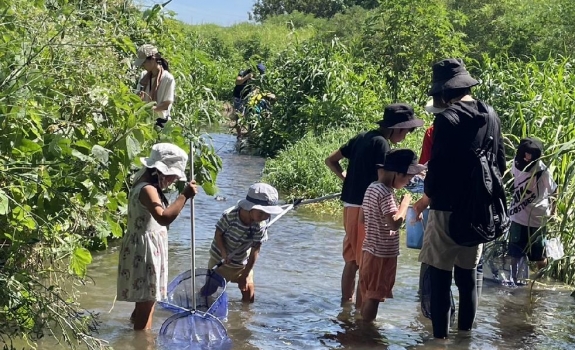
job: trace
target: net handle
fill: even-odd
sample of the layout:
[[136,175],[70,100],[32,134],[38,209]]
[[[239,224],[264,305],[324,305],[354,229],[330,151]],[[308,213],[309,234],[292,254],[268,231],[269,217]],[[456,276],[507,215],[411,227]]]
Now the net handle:
[[[190,278],[191,283],[192,301],[192,310],[196,310],[197,304],[196,306],[195,285],[196,284],[195,277],[195,215],[194,196],[191,197],[190,207],[191,241],[191,274],[192,278]],[[190,181],[194,181],[194,148],[193,141],[190,141]]]

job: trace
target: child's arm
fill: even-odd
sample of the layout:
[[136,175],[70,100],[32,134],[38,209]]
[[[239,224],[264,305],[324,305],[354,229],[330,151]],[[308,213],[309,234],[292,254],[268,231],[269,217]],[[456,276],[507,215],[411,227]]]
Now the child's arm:
[[176,219],[183,208],[187,199],[194,197],[197,193],[197,187],[195,181],[191,181],[184,189],[184,190],[177,198],[174,202],[164,209],[156,187],[150,185],[144,186],[140,192],[139,197],[140,202],[146,207],[156,221],[163,226],[168,226]]
[[411,200],[411,194],[406,194],[403,198],[400,205],[398,210],[394,213],[390,213],[386,215],[386,220],[390,225],[390,229],[394,231],[398,230],[404,222],[407,212],[408,207]]
[[244,269],[244,272],[238,281],[238,287],[243,291],[247,290],[247,277],[254,266],[259,256],[261,245],[261,243],[258,243],[258,244],[251,248],[251,251],[249,256],[248,261]]
[[226,259],[228,258],[228,253],[225,247],[224,243],[223,232],[218,228],[216,228],[214,238],[216,246],[220,252],[221,256],[224,261],[224,263],[228,263],[230,262]]

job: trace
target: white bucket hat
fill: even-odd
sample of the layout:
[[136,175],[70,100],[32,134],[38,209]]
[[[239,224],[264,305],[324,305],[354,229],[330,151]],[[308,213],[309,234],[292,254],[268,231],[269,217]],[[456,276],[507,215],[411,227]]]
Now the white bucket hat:
[[133,64],[134,64],[134,67],[140,67],[144,63],[147,58],[152,56],[158,53],[158,49],[154,46],[150,44],[144,44],[137,49],[137,57]]
[[140,158],[140,159],[144,167],[142,170],[146,168],[155,168],[164,175],[176,175],[180,181],[186,181],[186,167],[188,156],[186,152],[176,145],[168,143],[158,143],[153,146],[149,158]]
[[280,214],[283,210],[278,204],[278,193],[276,189],[270,185],[263,183],[257,183],[250,186],[246,198],[239,201],[238,206],[243,209],[248,211],[253,209],[262,211],[272,215]]

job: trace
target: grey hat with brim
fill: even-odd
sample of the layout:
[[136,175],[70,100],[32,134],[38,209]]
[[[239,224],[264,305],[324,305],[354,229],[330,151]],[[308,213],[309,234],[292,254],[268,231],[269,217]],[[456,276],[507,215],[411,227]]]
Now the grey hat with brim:
[[426,104],[424,107],[424,110],[430,113],[434,114],[438,114],[443,112],[446,108],[436,107],[432,104],[434,103],[433,99],[430,99]]
[[435,95],[447,90],[466,88],[475,86],[480,83],[470,75],[461,59],[449,58],[436,63],[432,66],[432,86],[428,93],[429,97]]
[[237,205],[242,209],[249,211],[252,210],[259,210],[271,215],[277,215],[284,211],[278,204],[278,193],[276,189],[270,185],[263,183],[256,183],[249,188],[246,198],[239,201]]

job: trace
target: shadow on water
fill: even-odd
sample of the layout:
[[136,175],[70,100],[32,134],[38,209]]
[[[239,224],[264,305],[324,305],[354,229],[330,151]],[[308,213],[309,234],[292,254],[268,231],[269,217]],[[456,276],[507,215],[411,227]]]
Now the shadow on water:
[[[406,249],[403,239],[394,292],[394,298],[380,304],[378,316],[373,326],[363,326],[355,320],[353,309],[340,307],[340,280],[343,263],[341,252],[343,233],[340,217],[316,216],[303,207],[286,215],[269,229],[269,241],[264,244],[255,269],[256,303],[244,306],[240,301],[241,294],[235,285],[228,285],[229,303],[229,315],[225,325],[236,350],[265,349],[564,349],[575,348],[575,326],[572,321],[575,308],[575,300],[569,296],[569,291],[561,285],[536,286],[532,300],[527,289],[509,289],[486,283],[477,316],[477,327],[469,334],[458,334],[455,330],[448,341],[431,340],[431,323],[420,314],[417,292],[419,266],[417,259],[418,250]],[[106,340],[116,349],[127,350],[158,349],[157,336],[162,323],[172,314],[158,307],[155,313],[154,328],[151,332],[133,332],[127,319],[133,308],[133,303],[115,302],[118,257],[117,246],[96,255],[88,273],[96,282],[82,290],[81,303],[86,308],[100,312],[102,324],[99,336]],[[216,223],[222,212],[244,197],[249,186],[260,179],[264,162],[262,158],[237,154],[234,149],[235,139],[232,135],[213,134],[213,142],[223,161],[223,169],[218,178],[219,200],[201,193],[196,200],[196,267],[205,268],[208,260],[208,253]],[[190,268],[189,206],[169,230],[169,263],[170,279]],[[47,340],[40,344],[41,349],[64,349]]]

